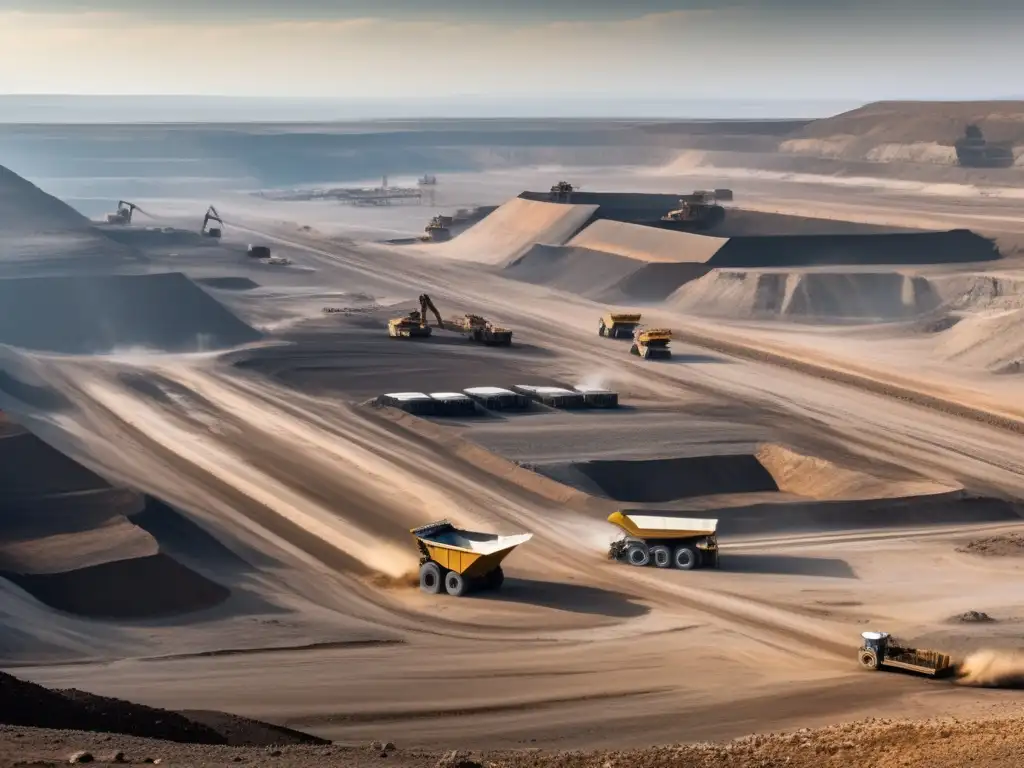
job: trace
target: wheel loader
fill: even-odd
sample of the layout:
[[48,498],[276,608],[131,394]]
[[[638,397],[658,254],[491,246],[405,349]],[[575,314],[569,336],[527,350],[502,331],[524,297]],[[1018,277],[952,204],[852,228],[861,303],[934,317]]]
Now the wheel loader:
[[897,669],[935,677],[947,677],[956,673],[956,666],[949,655],[937,651],[908,647],[885,632],[862,632],[862,644],[858,651],[858,659],[861,666],[868,670]]
[[670,345],[672,337],[672,330],[660,328],[643,329],[638,327],[634,330],[633,343],[630,350],[631,354],[639,356],[644,359],[671,359]]
[[634,331],[641,321],[641,314],[624,314],[608,313],[599,319],[599,336],[613,338],[631,338]]

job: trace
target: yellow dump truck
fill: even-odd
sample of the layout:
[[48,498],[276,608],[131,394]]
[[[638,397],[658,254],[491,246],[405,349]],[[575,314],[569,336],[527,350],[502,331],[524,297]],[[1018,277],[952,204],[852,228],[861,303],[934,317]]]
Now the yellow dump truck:
[[445,328],[465,335],[473,341],[490,346],[511,346],[513,332],[509,329],[494,324],[479,315],[471,314],[465,314],[458,317],[448,319],[444,323]]
[[616,338],[632,338],[635,328],[641,323],[641,314],[608,313],[601,317],[599,323],[599,335],[603,337]]
[[634,340],[630,350],[631,354],[639,356],[645,359],[670,359],[672,355],[670,345],[672,338],[672,330],[663,328],[655,328],[645,329],[637,328],[634,332]]
[[955,674],[956,668],[950,655],[937,651],[908,647],[885,632],[862,632],[862,643],[858,653],[858,660],[863,668],[874,671],[882,669],[897,669],[935,677],[945,677]]
[[495,534],[470,531],[458,528],[446,519],[411,529],[421,554],[420,567],[420,589],[430,594],[439,594],[443,588],[451,596],[462,596],[473,591],[499,589],[505,580],[501,563],[514,549],[532,538],[531,533],[504,536]]
[[717,536],[717,520],[690,518],[659,510],[619,510],[610,515],[608,521],[623,530],[625,535],[610,545],[609,558],[639,567],[651,565],[660,568],[674,567],[683,570],[707,567],[719,568],[719,554]]

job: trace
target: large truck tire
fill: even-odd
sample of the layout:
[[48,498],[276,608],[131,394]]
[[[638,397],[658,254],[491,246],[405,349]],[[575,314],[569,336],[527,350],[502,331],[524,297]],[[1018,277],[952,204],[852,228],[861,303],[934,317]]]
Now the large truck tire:
[[445,575],[444,582],[444,586],[447,593],[452,596],[457,597],[464,596],[469,590],[469,586],[467,581],[464,576],[454,571],[450,571]]
[[682,570],[692,570],[698,567],[699,563],[699,556],[697,551],[694,547],[687,545],[678,546],[673,554],[673,563],[676,568]]
[[879,669],[879,662],[876,654],[872,649],[860,649],[859,656],[859,662],[861,666],[868,670],[875,671]]
[[651,559],[657,568],[669,568],[672,564],[672,554],[669,548],[663,545],[655,545],[649,549]]
[[625,554],[627,562],[631,565],[639,567],[643,567],[649,564],[651,559],[650,552],[646,545],[639,543],[632,543],[627,546]]
[[439,565],[433,562],[428,562],[421,565],[419,574],[420,588],[423,592],[430,594],[439,594],[441,590],[443,581],[441,570]]

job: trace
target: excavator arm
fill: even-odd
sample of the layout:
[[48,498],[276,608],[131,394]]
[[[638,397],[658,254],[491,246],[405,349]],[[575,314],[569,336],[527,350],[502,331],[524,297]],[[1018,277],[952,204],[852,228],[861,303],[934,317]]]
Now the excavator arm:
[[204,232],[211,221],[215,221],[223,226],[223,222],[215,208],[210,206],[204,217],[202,228]]
[[427,294],[423,294],[419,296],[421,324],[427,325],[427,314],[428,310],[433,314],[437,322],[437,328],[444,328],[444,323],[437,308]]

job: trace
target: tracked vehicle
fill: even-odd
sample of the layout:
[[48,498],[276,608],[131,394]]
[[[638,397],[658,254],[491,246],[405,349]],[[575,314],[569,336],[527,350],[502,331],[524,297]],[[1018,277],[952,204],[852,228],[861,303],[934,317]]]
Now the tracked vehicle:
[[120,200],[116,211],[106,216],[107,223],[121,225],[130,225],[135,211],[139,206],[127,201]]
[[[210,205],[204,217],[200,232],[202,236],[216,239],[220,239],[222,235],[223,222],[214,206]],[[215,222],[221,226],[211,226],[211,222]]]
[[473,341],[490,346],[510,346],[512,342],[512,331],[508,329],[494,324],[479,315],[466,314],[459,317],[449,319],[443,324],[446,328],[463,334]]
[[432,331],[427,321],[428,311],[433,313],[439,328],[443,328],[444,324],[439,312],[427,293],[419,296],[419,309],[410,311],[406,316],[389,319],[388,332],[390,338],[425,338],[431,336]]

